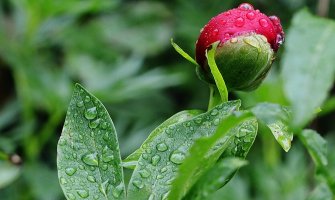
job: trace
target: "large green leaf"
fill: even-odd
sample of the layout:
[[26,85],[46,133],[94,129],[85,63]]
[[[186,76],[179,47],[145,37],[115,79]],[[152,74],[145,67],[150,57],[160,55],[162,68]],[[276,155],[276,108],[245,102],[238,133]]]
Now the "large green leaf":
[[164,133],[165,129],[166,128],[171,125],[174,124],[189,120],[198,115],[202,113],[202,111],[198,110],[186,110],[188,111],[183,111],[179,112],[172,116],[152,131],[148,137],[143,143],[139,149],[138,149],[130,155],[125,159],[123,161],[123,166],[132,169],[134,169],[137,163],[137,161],[140,157],[143,152],[144,154],[144,150],[143,146],[145,146],[152,142],[159,134]]
[[308,151],[315,163],[318,167],[326,166],[328,164],[327,155],[327,144],[326,140],[321,137],[316,131],[309,129],[305,130],[303,130],[299,135],[300,139]]
[[251,110],[258,119],[266,125],[274,136],[277,141],[287,153],[291,147],[291,143],[293,139],[293,134],[289,129],[288,124],[291,114],[287,107],[282,106],[277,104],[267,103],[259,103],[251,109]]
[[158,135],[149,143],[143,146],[144,152],[141,156],[131,178],[128,190],[128,197],[131,199],[136,199],[138,200],[151,198],[152,199],[157,199],[166,198],[171,186],[171,184],[175,177],[180,166],[187,155],[190,148],[196,139],[213,134],[223,118],[229,115],[240,107],[240,101],[232,101],[217,106],[205,113],[197,116],[190,120],[168,126],[163,133]]
[[[184,163],[179,168],[177,177],[174,181],[169,195],[169,199],[181,199],[203,174],[215,164],[222,154],[229,146],[231,141],[244,147],[248,150],[253,142],[257,131],[257,122],[251,113],[244,113],[238,117],[233,115],[223,120],[213,135],[209,137],[202,138],[196,141],[190,150],[189,156],[186,158]],[[224,177],[224,180],[220,181],[216,179],[218,177],[211,177],[211,181],[207,178],[203,178],[206,183],[199,182],[191,195],[190,199],[194,199],[197,197],[201,199],[201,196],[205,196],[206,190],[212,192],[217,190],[230,180],[236,169],[233,170]],[[241,133],[238,129],[245,129],[244,134],[247,134],[245,141],[239,139]],[[213,184],[211,189],[207,188],[207,184],[212,181],[218,183],[214,185]],[[249,123],[250,120],[256,123]],[[238,152],[237,149],[234,153]]]
[[122,199],[125,195],[125,189],[118,142],[115,129],[111,119],[102,103],[78,84],[77,83],[69,106],[62,133],[58,143],[57,158],[58,173],[60,184],[67,199]]
[[335,23],[330,20],[320,18],[312,15],[306,10],[302,10],[295,15],[290,29],[287,36],[286,47],[282,63],[282,74],[284,86],[284,90],[287,97],[292,106],[293,112],[293,127],[298,128],[302,127],[308,123],[315,115],[315,111],[323,102],[326,99],[328,92],[333,84],[335,68],[335,36]]
[[245,160],[241,158],[233,157],[230,157],[220,160],[203,175],[200,178],[188,193],[188,195],[184,198],[187,199],[197,200],[205,199],[209,198],[209,196],[216,192],[219,189],[228,182],[235,173],[240,167],[245,166],[248,162]]

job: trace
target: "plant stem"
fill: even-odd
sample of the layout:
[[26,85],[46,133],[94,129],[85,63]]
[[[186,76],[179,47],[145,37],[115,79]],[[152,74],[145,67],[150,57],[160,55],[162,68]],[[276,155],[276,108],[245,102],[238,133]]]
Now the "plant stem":
[[215,85],[211,85],[209,86],[210,88],[210,95],[209,99],[208,110],[212,109],[212,108],[221,103],[222,103],[221,97],[218,90]]
[[227,102],[228,100],[228,91],[224,80],[216,64],[215,59],[215,52],[218,44],[217,42],[212,45],[212,49],[206,52],[207,61],[216,84],[216,86],[221,97],[221,101],[223,102]]

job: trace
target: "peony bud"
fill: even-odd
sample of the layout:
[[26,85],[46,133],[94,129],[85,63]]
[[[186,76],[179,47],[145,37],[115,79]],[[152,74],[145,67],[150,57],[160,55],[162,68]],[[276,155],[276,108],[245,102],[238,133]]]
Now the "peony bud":
[[271,66],[275,53],[284,40],[284,34],[278,17],[274,16],[269,17],[262,13],[258,10],[254,10],[253,6],[244,2],[238,8],[227,11],[212,18],[202,30],[196,45],[196,61],[201,66],[200,70],[202,74],[208,81],[213,83],[213,79],[208,66],[206,56],[206,50],[215,42],[220,41],[216,50],[215,59],[220,72],[225,81],[226,85],[230,91],[239,90],[252,90],[257,88],[265,77]]

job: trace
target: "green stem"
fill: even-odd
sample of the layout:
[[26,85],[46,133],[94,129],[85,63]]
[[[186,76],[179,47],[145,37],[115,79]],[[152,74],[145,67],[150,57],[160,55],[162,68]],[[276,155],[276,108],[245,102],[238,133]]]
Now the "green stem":
[[214,107],[220,104],[221,103],[222,103],[221,97],[217,88],[215,85],[211,85],[209,86],[210,88],[210,95],[209,99],[208,110],[210,110]]
[[206,55],[209,67],[214,78],[216,85],[217,88],[221,97],[222,102],[227,102],[228,100],[228,91],[224,80],[216,64],[215,59],[215,53],[218,42],[217,42],[213,44],[211,49],[208,51],[206,51]]

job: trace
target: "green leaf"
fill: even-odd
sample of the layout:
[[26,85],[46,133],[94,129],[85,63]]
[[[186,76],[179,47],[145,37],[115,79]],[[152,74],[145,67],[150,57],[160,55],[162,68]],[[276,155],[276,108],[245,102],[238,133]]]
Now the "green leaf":
[[63,191],[68,199],[79,199],[84,198],[93,199],[122,199],[125,195],[125,190],[119,148],[115,129],[111,119],[107,111],[100,101],[88,92],[78,84],[76,84],[68,110],[61,136],[58,143],[57,155],[58,177]]
[[14,165],[6,161],[1,161],[0,159],[0,189],[5,187],[10,184],[14,181],[19,177],[20,173],[21,172],[20,167]]
[[[244,113],[239,116],[232,115],[223,120],[218,127],[215,133],[209,137],[204,137],[197,140],[192,147],[188,156],[180,167],[177,176],[172,185],[171,191],[169,195],[169,199],[181,199],[203,174],[207,172],[209,174],[216,172],[210,170],[212,167],[222,155],[223,151],[227,156],[235,156],[235,155],[244,157],[253,143],[254,140],[257,133],[257,120],[249,113]],[[201,199],[209,188],[205,188],[210,185],[208,185],[199,181],[193,190],[190,194],[190,199],[197,197]],[[209,190],[217,190],[230,180],[236,169],[224,177],[224,180],[218,180],[216,175],[211,177],[211,181],[216,182],[215,186]],[[207,179],[206,174],[203,179]],[[244,141],[241,137],[244,137]]]
[[230,179],[239,168],[245,166],[248,162],[245,160],[240,158],[228,157],[230,158],[225,158],[221,160],[220,160],[203,175],[200,178],[188,193],[188,194],[185,199],[205,199],[209,196],[215,192],[229,181]]
[[217,42],[213,44],[212,43],[212,48],[208,51],[206,51],[206,55],[209,67],[213,76],[217,87],[221,97],[222,102],[224,102],[228,101],[228,91],[224,80],[216,64],[215,59],[215,52],[217,47],[219,43]]
[[287,36],[285,52],[283,59],[282,74],[284,86],[284,90],[287,97],[292,106],[293,116],[293,128],[300,128],[306,125],[315,115],[316,108],[320,107],[323,102],[326,98],[333,84],[335,68],[335,49],[333,48],[335,45],[335,23],[330,20],[320,18],[312,15],[306,10],[302,10],[295,15],[293,22]]
[[163,133],[167,127],[173,124],[174,124],[189,120],[197,115],[201,114],[203,112],[199,110],[186,110],[188,111],[183,111],[179,112],[172,116],[152,131],[148,137],[143,143],[139,149],[138,149],[130,155],[125,159],[123,161],[123,166],[132,169],[134,169],[137,163],[137,161],[140,157],[143,152],[144,154],[144,150],[143,146],[145,146],[152,142],[157,136]]
[[197,66],[198,66],[198,63],[189,55],[181,48],[175,43],[174,44],[172,37],[171,39],[171,43],[174,48],[180,55],[193,64]]
[[266,125],[274,136],[277,141],[287,153],[289,151],[291,147],[291,143],[293,139],[293,134],[289,129],[288,124],[291,114],[287,107],[282,106],[277,104],[267,103],[259,103],[251,109],[253,113],[260,121]]
[[188,153],[189,149],[196,139],[213,134],[223,118],[235,111],[240,107],[240,101],[231,101],[220,105],[205,113],[199,115],[190,120],[175,124],[173,124],[165,128],[164,133],[159,134],[149,143],[143,146],[144,152],[141,156],[131,178],[128,189],[128,198],[138,200],[151,198],[155,199],[166,198],[171,186],[171,184],[175,177],[178,169]]
[[321,137],[316,131],[308,129],[302,131],[299,135],[299,137],[302,142],[307,149],[317,167],[322,167],[327,165],[328,164],[327,155],[327,144],[326,140]]

